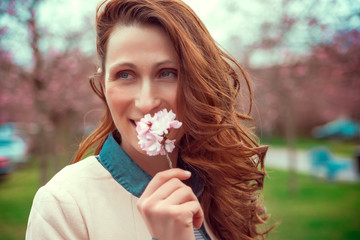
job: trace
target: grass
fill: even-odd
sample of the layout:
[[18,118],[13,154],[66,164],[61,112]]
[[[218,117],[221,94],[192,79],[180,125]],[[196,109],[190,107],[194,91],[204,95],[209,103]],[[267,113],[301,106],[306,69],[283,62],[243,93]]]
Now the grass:
[[39,186],[39,174],[37,169],[33,164],[29,167],[14,171],[0,182],[0,239],[5,240],[24,239],[27,221],[34,195]]
[[[271,232],[268,239],[274,240],[321,239],[333,240],[342,239],[360,239],[360,221],[358,217],[360,210],[360,184],[350,183],[327,182],[323,180],[317,180],[305,175],[298,175],[298,192],[294,195],[289,194],[287,186],[289,177],[287,172],[275,170],[268,170],[269,176],[265,182],[264,194],[265,202],[268,212],[272,214],[270,223],[278,222],[279,226]],[[0,182],[0,239],[5,240],[11,240],[24,239],[28,217],[34,195],[39,186],[39,172],[36,164],[31,164],[26,168],[20,169],[14,172],[4,181]]]
[[288,188],[288,173],[283,171],[273,170],[269,172],[269,178],[265,180],[264,195],[264,203],[269,213],[272,214],[270,223],[278,222],[280,224],[270,234],[268,239],[290,239],[294,240],[301,239],[313,240],[326,239],[331,239],[335,240],[339,239],[360,239],[360,222],[358,218],[360,211],[360,185],[357,183],[336,183],[318,179],[305,175],[297,175],[298,189],[296,194],[290,194]]

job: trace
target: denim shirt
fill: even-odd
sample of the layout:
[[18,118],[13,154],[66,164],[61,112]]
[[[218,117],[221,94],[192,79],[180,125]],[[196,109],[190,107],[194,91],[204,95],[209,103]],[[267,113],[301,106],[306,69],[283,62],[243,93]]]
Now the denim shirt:
[[[141,196],[149,182],[152,180],[152,176],[147,173],[135,163],[125,151],[121,147],[115,139],[113,133],[111,133],[106,140],[100,153],[97,157],[97,159],[107,171],[111,174],[115,181],[116,181],[130,193],[138,198]],[[181,158],[180,155],[177,163],[177,167],[191,172],[191,182],[192,188],[195,194],[198,198],[201,194],[204,186],[203,182],[199,175],[194,172]],[[201,235],[200,239],[211,239],[206,232],[204,225],[198,230],[195,229],[196,235]]]

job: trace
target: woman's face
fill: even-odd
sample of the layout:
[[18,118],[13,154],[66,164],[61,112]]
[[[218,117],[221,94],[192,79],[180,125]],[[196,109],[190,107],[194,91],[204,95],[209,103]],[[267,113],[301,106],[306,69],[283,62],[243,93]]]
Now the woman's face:
[[[105,79],[104,83],[105,95],[113,120],[122,137],[121,147],[129,154],[134,151],[143,152],[139,147],[136,129],[136,123],[146,114],[152,114],[164,108],[177,112],[176,105],[176,96],[178,84],[178,79],[177,74],[179,66],[174,48],[168,36],[160,27],[152,26],[117,26],[111,34],[108,42],[107,51],[107,55],[105,61]],[[176,137],[178,141],[180,137]]]

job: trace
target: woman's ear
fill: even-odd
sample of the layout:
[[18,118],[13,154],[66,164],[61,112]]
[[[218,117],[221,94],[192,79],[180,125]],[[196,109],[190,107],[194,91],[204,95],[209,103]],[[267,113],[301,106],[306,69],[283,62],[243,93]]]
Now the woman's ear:
[[[100,79],[100,83],[103,90],[105,89],[105,77],[103,78],[101,77]],[[101,68],[99,67],[97,71],[97,75],[101,76],[102,75],[103,72]]]
[[89,77],[89,82],[92,89],[95,93],[101,99],[105,102],[106,102],[105,91],[105,82],[104,77],[100,68],[98,70],[93,76]]

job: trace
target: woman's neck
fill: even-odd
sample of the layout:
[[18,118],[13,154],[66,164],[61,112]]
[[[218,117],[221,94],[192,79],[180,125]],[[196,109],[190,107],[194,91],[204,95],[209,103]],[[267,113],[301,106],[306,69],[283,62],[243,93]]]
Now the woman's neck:
[[[134,149],[134,151],[127,152],[128,154],[134,162],[138,164],[142,169],[150,175],[153,176],[157,173],[169,169],[169,163],[166,157],[166,156],[161,155],[153,156],[149,156],[145,154],[139,152]],[[176,149],[171,153],[169,153],[169,156],[172,161],[172,166],[177,166],[178,150]]]

